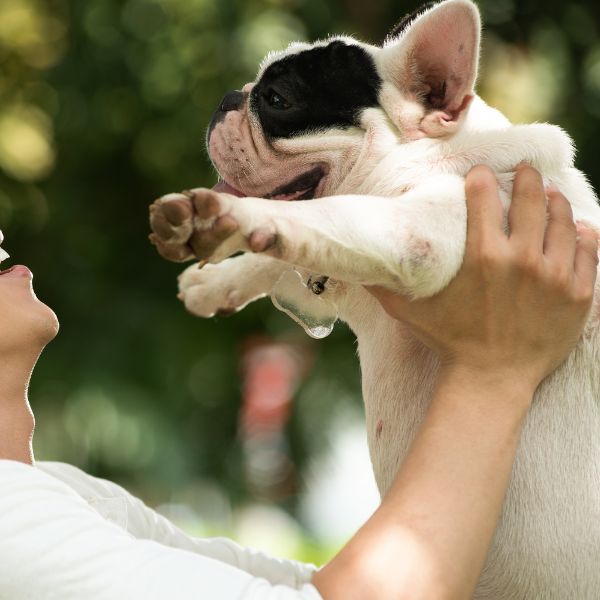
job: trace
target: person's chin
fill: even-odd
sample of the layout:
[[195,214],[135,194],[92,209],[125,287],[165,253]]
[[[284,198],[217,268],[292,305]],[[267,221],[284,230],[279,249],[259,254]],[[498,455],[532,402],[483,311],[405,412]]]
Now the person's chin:
[[47,343],[56,337],[59,331],[59,322],[57,317],[53,310],[48,307],[44,305],[46,309],[47,314],[46,325],[46,329]]
[[36,337],[42,347],[44,346],[54,339],[58,333],[59,329],[59,321],[54,311],[38,299],[36,308],[34,329],[35,328]]

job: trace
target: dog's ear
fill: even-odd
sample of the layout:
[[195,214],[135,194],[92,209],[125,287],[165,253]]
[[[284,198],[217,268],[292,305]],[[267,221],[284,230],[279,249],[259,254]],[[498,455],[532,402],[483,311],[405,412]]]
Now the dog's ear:
[[442,137],[455,132],[474,94],[474,87],[477,75],[481,25],[478,8],[469,0],[446,0],[421,13],[404,25],[403,29],[394,31],[376,57],[378,71],[383,80],[380,96],[380,101],[384,109],[403,134],[410,139],[425,137]]

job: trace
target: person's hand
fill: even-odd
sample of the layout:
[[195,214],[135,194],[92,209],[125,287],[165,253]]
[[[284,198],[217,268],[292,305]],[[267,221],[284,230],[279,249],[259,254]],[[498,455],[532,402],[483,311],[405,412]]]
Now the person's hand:
[[574,223],[570,205],[564,196],[556,190],[545,190],[539,172],[524,165],[517,170],[509,216],[510,236],[503,231],[503,211],[494,174],[487,167],[475,167],[466,178],[468,226],[465,256],[462,268],[447,288],[432,298],[412,301],[381,288],[370,289],[390,315],[406,323],[417,337],[439,354],[443,368],[460,369],[475,377],[509,377],[514,381],[519,380],[533,389],[564,360],[579,338],[592,304],[598,261],[598,238],[592,230]]

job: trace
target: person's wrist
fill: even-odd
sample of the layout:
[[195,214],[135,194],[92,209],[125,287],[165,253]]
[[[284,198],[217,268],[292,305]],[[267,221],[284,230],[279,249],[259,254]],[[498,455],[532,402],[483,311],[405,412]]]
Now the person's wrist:
[[458,361],[442,363],[438,376],[438,388],[443,387],[469,397],[469,402],[476,398],[479,403],[494,410],[509,410],[518,417],[524,417],[530,406],[536,389],[540,381],[539,377],[533,373],[525,373],[517,367],[491,366]]

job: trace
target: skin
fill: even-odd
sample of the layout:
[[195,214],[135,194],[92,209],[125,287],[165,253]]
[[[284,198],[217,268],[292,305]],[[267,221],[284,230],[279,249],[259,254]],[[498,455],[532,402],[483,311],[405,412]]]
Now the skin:
[[[434,397],[417,436],[392,488],[375,514],[330,563],[314,575],[313,582],[325,600],[468,598],[472,594],[494,531],[508,482],[523,421],[539,382],[562,362],[579,337],[591,306],[597,267],[598,242],[593,232],[581,227],[577,233],[567,200],[555,191],[548,192],[548,209],[540,176],[529,167],[518,170],[510,216],[511,235],[507,238],[502,230],[502,212],[493,173],[479,166],[468,175],[466,187],[469,219],[466,254],[463,268],[449,287],[434,298],[412,302],[381,289],[372,290],[389,314],[405,322],[415,335],[440,354],[442,366]],[[5,392],[0,401],[0,457],[32,463],[31,440],[34,424],[27,398],[28,379],[38,356],[59,329],[54,313],[35,298],[28,275],[0,274],[0,386]],[[549,217],[548,228],[544,228],[547,209]]]
[[[28,400],[27,393],[30,377],[35,364],[44,347],[58,333],[58,321],[53,311],[37,299],[32,286],[32,275],[26,268],[21,267],[0,273],[0,329],[3,333],[0,337],[0,389],[3,390],[0,400],[0,458],[10,459],[28,463],[33,463],[33,454],[31,444],[34,426],[34,418]],[[0,243],[3,236],[0,232]]]
[[332,561],[313,577],[314,584],[326,600],[378,599],[464,599],[472,596],[496,527],[524,421],[537,385],[564,360],[579,338],[591,307],[598,261],[598,241],[593,231],[574,225],[569,203],[558,191],[544,190],[540,174],[526,166],[518,170],[509,217],[510,237],[502,231],[502,210],[493,172],[478,166],[467,176],[468,235],[463,268],[446,289],[434,298],[412,301],[381,289],[372,290],[389,314],[405,322],[412,332],[440,355],[442,366],[432,401],[408,455],[380,508]]

